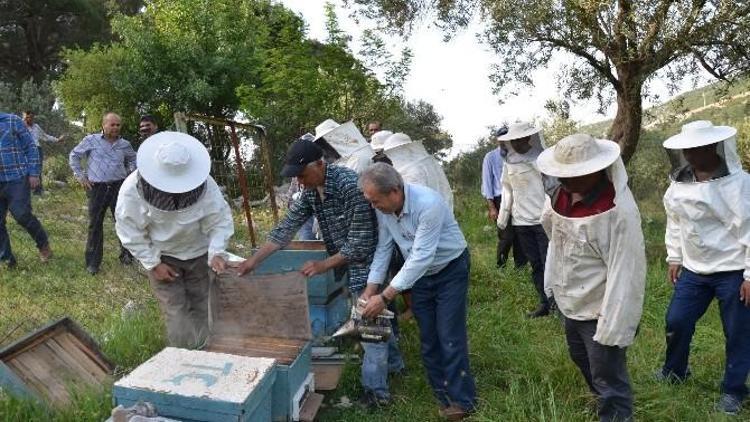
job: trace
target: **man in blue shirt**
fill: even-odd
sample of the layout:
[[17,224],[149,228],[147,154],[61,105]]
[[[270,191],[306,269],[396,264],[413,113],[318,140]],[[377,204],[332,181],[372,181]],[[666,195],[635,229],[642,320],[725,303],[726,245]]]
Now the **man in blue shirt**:
[[21,226],[32,236],[40,253],[40,258],[44,263],[50,258],[51,254],[47,235],[38,219],[33,215],[30,197],[30,189],[36,189],[39,185],[40,165],[38,151],[32,136],[18,116],[4,113],[0,113],[0,263],[5,263],[10,268],[14,268],[16,264],[16,259],[11,250],[10,240],[7,230],[5,220],[8,210],[20,226]]
[[[502,178],[504,158],[507,153],[503,148],[502,142],[498,142],[499,146],[486,154],[483,161],[482,168],[481,192],[487,203],[488,209],[488,217],[492,225],[496,225],[497,219],[502,197]],[[504,267],[512,248],[515,267],[519,268],[523,266],[527,263],[527,259],[521,248],[519,240],[515,237],[512,225],[509,225],[504,229],[497,228],[497,232],[498,240],[496,252],[496,264],[498,268]],[[507,128],[504,127],[499,130],[493,131],[493,138],[507,132]]]
[[[75,176],[87,191],[89,220],[85,260],[87,271],[93,275],[99,272],[103,254],[103,223],[108,208],[114,218],[116,204],[120,188],[124,180],[136,167],[136,154],[130,143],[120,136],[121,119],[116,113],[105,113],[102,123],[102,132],[88,135],[69,153],[69,164]],[[132,254],[121,245],[119,258],[122,264],[132,264]],[[82,159],[86,160],[85,169],[81,163]]]
[[[404,184],[402,177],[394,168],[383,163],[376,163],[365,170],[360,177],[363,194],[376,210],[378,225],[378,242],[368,277],[368,283],[362,297],[368,301],[364,314],[367,318],[376,316],[403,290],[412,288],[412,309],[420,331],[421,351],[429,382],[440,405],[440,414],[450,420],[461,420],[476,409],[476,388],[469,366],[466,323],[468,282],[470,261],[466,241],[448,205],[436,191],[419,185]],[[386,288],[377,294],[387,274],[392,248],[395,243],[405,258],[405,263]]]

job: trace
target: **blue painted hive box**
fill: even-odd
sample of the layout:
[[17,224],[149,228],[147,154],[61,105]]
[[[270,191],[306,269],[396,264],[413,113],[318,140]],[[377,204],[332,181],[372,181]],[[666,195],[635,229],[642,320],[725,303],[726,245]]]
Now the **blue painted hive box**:
[[262,275],[255,273],[240,277],[232,274],[222,274],[215,278],[211,292],[209,325],[210,333],[204,350],[242,356],[271,358],[276,361],[275,371],[276,375],[272,390],[272,421],[296,420],[307,394],[315,389],[311,363],[311,328],[309,316],[306,285],[306,277],[296,271]]
[[312,332],[314,338],[318,341],[324,341],[326,336],[330,336],[344,324],[349,319],[351,310],[348,298],[348,289],[342,289],[335,295],[330,298],[327,304],[310,304],[309,308]]
[[[313,260],[318,261],[329,257],[323,241],[292,241],[286,248],[276,252],[263,261],[254,272],[259,275],[286,272],[299,271],[305,262]],[[344,288],[344,291],[349,280],[346,271],[330,270],[324,273],[313,276],[307,281],[307,293],[310,305],[325,305]]]
[[273,359],[248,357],[167,347],[114,384],[113,393],[116,405],[131,406],[140,401],[146,401],[155,405],[158,415],[186,421],[222,422],[226,421],[249,422],[266,422],[271,420],[272,390],[276,374]]

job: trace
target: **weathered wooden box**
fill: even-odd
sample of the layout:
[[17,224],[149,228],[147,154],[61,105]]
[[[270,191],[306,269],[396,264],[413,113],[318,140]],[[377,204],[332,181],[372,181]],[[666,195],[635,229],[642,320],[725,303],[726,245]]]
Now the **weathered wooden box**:
[[67,317],[42,328],[0,351],[0,387],[15,394],[37,398],[56,406],[63,406],[69,404],[74,391],[78,389],[101,388],[108,383],[115,367],[102,353],[92,338],[73,321]]
[[[323,260],[329,257],[323,241],[293,241],[284,249],[276,252],[263,261],[255,271],[255,275],[274,274],[284,272],[298,271],[305,262],[312,260]],[[331,270],[325,273],[313,276],[307,282],[307,293],[310,305],[325,305],[343,287],[348,284],[347,272]]]
[[249,357],[167,347],[114,384],[113,392],[115,405],[131,406],[142,400],[154,404],[159,415],[185,421],[226,422],[266,422],[271,420],[272,390],[276,374],[273,359]]
[[313,338],[322,340],[326,336],[330,336],[348,320],[350,316],[350,308],[348,297],[348,289],[342,288],[324,304],[310,304],[310,316]]
[[212,285],[209,323],[210,333],[205,350],[244,356],[272,358],[276,360],[276,377],[272,391],[272,417],[274,421],[284,421],[296,419],[307,391],[314,389],[311,367],[311,326],[309,318],[305,277],[298,270],[284,273],[260,275],[256,273],[240,277],[230,274],[223,274],[217,277]]

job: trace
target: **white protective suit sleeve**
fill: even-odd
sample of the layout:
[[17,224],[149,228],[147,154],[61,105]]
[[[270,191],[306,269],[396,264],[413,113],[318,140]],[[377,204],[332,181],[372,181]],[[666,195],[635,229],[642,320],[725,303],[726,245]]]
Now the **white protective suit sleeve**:
[[149,271],[161,263],[161,251],[154,246],[148,235],[148,221],[146,220],[147,210],[141,206],[142,202],[138,196],[136,189],[130,189],[121,189],[117,202],[115,214],[116,218],[115,226],[116,232],[123,246],[130,251],[133,256],[142,264],[145,269]]
[[213,179],[209,178],[207,182],[213,186],[209,186],[212,196],[209,200],[211,210],[206,213],[200,221],[201,231],[209,238],[208,255],[208,262],[210,263],[214,256],[219,256],[227,260],[228,256],[226,251],[229,240],[234,233],[234,227],[231,209],[223,197],[220,190]]
[[502,192],[500,209],[498,210],[497,227],[502,230],[506,228],[511,219],[513,199],[513,193],[508,174],[508,166],[504,166],[502,172]]
[[640,220],[637,209],[624,209],[616,216],[617,220],[610,227],[606,285],[596,332],[593,339],[603,345],[610,346],[627,347],[633,342],[641,316],[645,293],[646,263],[645,248]]
[[667,196],[665,195],[664,204],[667,220],[666,220],[665,243],[667,254],[667,262],[671,264],[682,264],[682,244],[679,219],[678,215],[671,210],[668,204]]
[[[548,238],[548,239],[552,239],[552,206],[551,204],[552,200],[549,196],[545,199],[545,203],[541,217],[541,224]],[[544,277],[544,291],[545,295],[549,298],[553,298],[553,292],[551,284],[551,277]],[[545,269],[551,265],[547,262],[545,262]],[[548,253],[548,257],[552,257]]]

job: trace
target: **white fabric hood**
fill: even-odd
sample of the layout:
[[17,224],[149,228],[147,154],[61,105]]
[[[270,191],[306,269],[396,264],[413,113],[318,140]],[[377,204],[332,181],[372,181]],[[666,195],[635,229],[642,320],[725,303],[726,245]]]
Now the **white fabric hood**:
[[414,141],[386,150],[385,153],[392,162],[394,167],[401,175],[406,183],[417,184],[428,187],[438,192],[448,204],[450,209],[453,210],[453,197],[451,187],[440,163],[431,155],[426,150],[420,141]]

